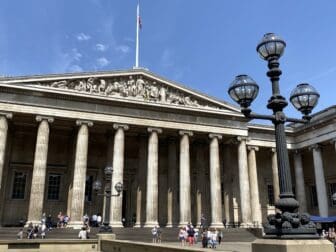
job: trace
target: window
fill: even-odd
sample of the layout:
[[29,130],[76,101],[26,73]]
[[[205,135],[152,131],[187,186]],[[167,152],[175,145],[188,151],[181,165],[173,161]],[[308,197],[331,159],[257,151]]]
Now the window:
[[23,172],[19,172],[15,171],[14,176],[13,186],[12,195],[12,199],[24,199],[25,195],[25,191],[27,174]]
[[267,185],[268,193],[268,205],[270,206],[274,206],[274,194],[273,185]]
[[49,174],[48,179],[48,188],[47,199],[50,200],[59,200],[60,184],[61,179],[61,175],[59,174]]
[[336,183],[329,183],[328,186],[329,192],[330,206],[336,206],[336,201],[333,200],[332,197],[333,194],[336,193]]
[[91,174],[90,176],[86,176],[86,180],[85,193],[85,200],[88,201],[92,201],[92,193],[93,181],[93,177]]
[[317,207],[318,205],[317,194],[316,190],[316,186],[312,186],[310,187],[311,197],[311,206],[313,207]]

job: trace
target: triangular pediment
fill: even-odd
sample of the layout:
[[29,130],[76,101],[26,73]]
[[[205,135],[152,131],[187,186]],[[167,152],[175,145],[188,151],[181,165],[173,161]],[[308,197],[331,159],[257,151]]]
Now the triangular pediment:
[[6,78],[0,81],[0,83],[24,86],[28,88],[35,88],[41,91],[45,90],[61,92],[68,94],[83,94],[93,96],[105,97],[109,99],[126,100],[134,102],[138,102],[152,104],[159,104],[165,106],[175,106],[189,108],[195,108],[209,110],[216,110],[237,113],[240,109],[227,103],[205,95],[181,85],[164,79],[142,69],[134,69],[127,71],[87,73],[59,75],[39,76],[12,78]]

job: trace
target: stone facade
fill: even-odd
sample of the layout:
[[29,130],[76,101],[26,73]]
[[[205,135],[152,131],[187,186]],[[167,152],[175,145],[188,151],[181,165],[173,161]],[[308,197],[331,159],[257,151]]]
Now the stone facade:
[[[125,187],[120,197],[112,197],[110,205],[110,224],[115,227],[121,226],[150,227],[156,225],[171,227],[193,223],[199,226],[202,213],[206,216],[208,224],[214,227],[223,227],[223,219],[229,225],[260,226],[268,214],[275,211],[273,204],[279,193],[278,177],[273,127],[249,123],[240,112],[239,108],[166,80],[142,69],[136,69],[131,71],[8,78],[0,79],[0,225],[16,225],[21,220],[38,223],[43,213],[51,214],[55,220],[60,211],[70,216],[70,225],[76,227],[81,225],[81,217],[85,214],[103,213],[104,199],[92,190],[94,180],[104,181],[104,167],[113,166],[112,190],[115,194],[114,184],[121,181]],[[331,107],[314,115],[310,125],[288,125],[287,130],[288,147],[290,155],[294,190],[303,210],[321,216],[336,214],[336,205],[331,200],[331,194],[336,192],[336,173],[334,167],[336,160],[336,107]]]

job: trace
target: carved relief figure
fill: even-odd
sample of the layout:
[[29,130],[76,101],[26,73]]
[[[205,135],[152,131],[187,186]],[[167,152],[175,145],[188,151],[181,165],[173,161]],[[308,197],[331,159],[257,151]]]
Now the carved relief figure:
[[127,76],[104,78],[91,77],[86,79],[64,80],[60,80],[47,83],[42,83],[38,82],[33,85],[43,86],[46,85],[55,88],[59,88],[78,91],[81,92],[88,92],[92,94],[97,94],[109,96],[118,96],[127,97],[133,99],[140,99],[145,101],[166,103],[175,105],[196,106],[212,108],[218,109],[220,107],[207,103],[206,101],[202,102],[187,93],[154,81],[143,79],[143,76],[139,75],[135,77],[131,75]]

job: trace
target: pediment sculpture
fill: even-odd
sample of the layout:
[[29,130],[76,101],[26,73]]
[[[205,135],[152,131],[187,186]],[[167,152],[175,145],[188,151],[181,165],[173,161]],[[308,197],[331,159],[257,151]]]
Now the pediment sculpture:
[[40,86],[63,89],[80,92],[111,97],[115,97],[131,99],[143,101],[177,105],[181,105],[195,107],[203,107],[215,109],[219,109],[220,107],[207,101],[204,101],[199,98],[178,89],[156,81],[145,78],[141,75],[131,75],[127,76],[109,77],[104,78],[98,77],[94,77],[74,79],[69,79],[46,82],[42,82],[31,84],[34,86]]

